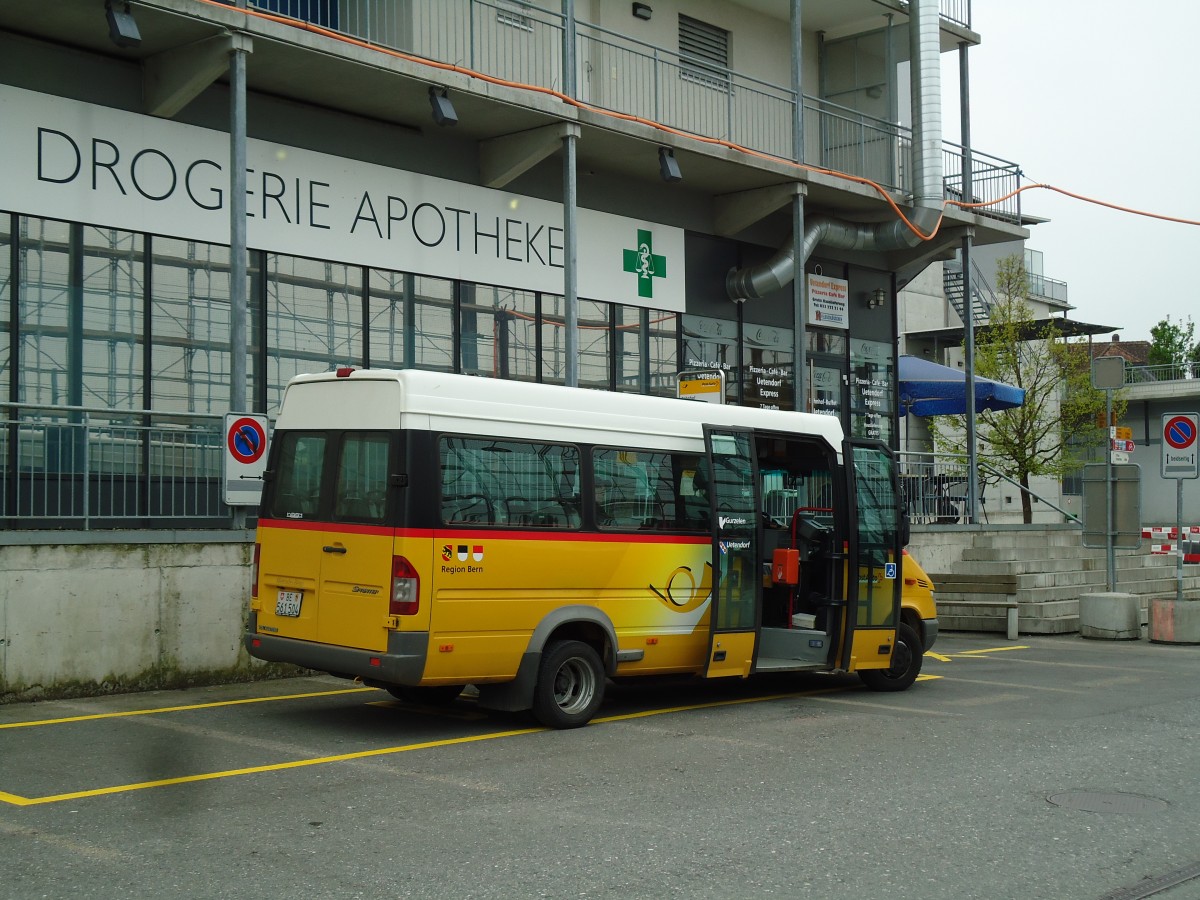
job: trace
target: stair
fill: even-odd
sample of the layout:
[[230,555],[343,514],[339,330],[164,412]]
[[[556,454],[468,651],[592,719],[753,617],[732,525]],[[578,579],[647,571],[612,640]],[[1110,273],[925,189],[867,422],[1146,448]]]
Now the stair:
[[[996,305],[997,299],[986,278],[976,263],[972,259],[971,274],[971,307],[974,325],[979,326],[985,324],[989,320],[992,308]],[[961,259],[946,261],[943,265],[943,287],[945,295],[958,315],[961,321],[966,322],[966,309],[963,271]]]
[[[1030,634],[1055,634],[1079,632],[1079,597],[1107,591],[1107,562],[1105,549],[1083,548],[1081,534],[1077,529],[979,531],[961,552],[961,560],[947,572],[927,572],[934,583],[940,630],[1006,632],[1008,605],[1017,602],[1019,632]],[[1177,585],[1175,557],[1152,553],[1149,539],[1136,550],[1117,550],[1115,591],[1137,595],[1144,616],[1151,598],[1175,598]],[[1183,597],[1200,600],[1200,565],[1184,565]],[[909,549],[920,559],[919,535]]]

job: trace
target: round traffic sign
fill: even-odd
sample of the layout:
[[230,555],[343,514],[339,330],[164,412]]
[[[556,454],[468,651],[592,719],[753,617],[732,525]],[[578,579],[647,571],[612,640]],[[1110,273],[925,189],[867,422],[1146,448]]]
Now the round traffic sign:
[[1197,435],[1195,425],[1192,419],[1187,416],[1180,415],[1169,419],[1164,426],[1164,438],[1171,447],[1180,450],[1188,449],[1195,443]]
[[242,417],[233,422],[228,431],[227,440],[228,449],[236,461],[245,464],[255,463],[263,454],[267,445],[266,435],[261,424],[253,418],[247,417]]

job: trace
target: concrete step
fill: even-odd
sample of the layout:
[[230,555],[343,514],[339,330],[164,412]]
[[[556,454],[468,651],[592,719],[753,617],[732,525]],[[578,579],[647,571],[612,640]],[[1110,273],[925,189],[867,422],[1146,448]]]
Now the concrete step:
[[[1094,561],[1066,558],[1050,560],[1026,558],[1004,561],[965,561],[956,565],[954,573],[928,573],[935,583],[941,579],[952,578],[962,575],[981,576],[1065,572],[1084,570],[1095,570]],[[1103,572],[1106,568],[1101,562],[1098,569]]]
[[[963,631],[1007,634],[1007,619],[1004,615],[999,616],[980,614],[974,610],[970,613],[944,615],[939,611],[939,631]],[[1019,621],[1018,626],[1019,630],[1024,630],[1024,623]]]
[[1065,585],[1080,585],[1103,586],[1106,581],[1105,573],[1075,569],[1062,569],[1052,572],[1035,571],[1024,573],[994,573],[976,574],[970,571],[934,574],[930,575],[937,591],[969,592],[973,590],[983,593],[1015,593],[1024,589]]
[[1080,602],[1078,599],[1040,602],[1019,602],[1019,610],[1018,614],[1021,619],[1030,619],[1055,618],[1078,615]]
[[1092,551],[1077,545],[1073,547],[1063,546],[1038,546],[1023,548],[970,547],[962,550],[962,561],[1014,561],[1020,559],[1041,559],[1045,560],[1062,559],[1077,560],[1087,558],[1105,559],[1103,551],[1093,558]]
[[1067,530],[1039,531],[1011,531],[982,533],[973,538],[973,545],[980,548],[1025,547],[1030,548],[1053,546],[1080,546],[1082,532],[1076,528]]
[[1039,618],[1019,621],[1020,632],[1030,634],[1060,634],[1077,633],[1080,629],[1078,614],[1064,616]]

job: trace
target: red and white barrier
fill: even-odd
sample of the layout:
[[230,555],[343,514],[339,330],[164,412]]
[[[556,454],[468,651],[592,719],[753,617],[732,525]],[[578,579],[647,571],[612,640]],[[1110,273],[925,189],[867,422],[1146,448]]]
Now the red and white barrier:
[[[1142,537],[1152,541],[1150,550],[1151,554],[1172,555],[1176,554],[1176,543],[1179,538],[1179,529],[1174,526],[1151,526],[1142,528]],[[1183,558],[1185,563],[1200,563],[1200,526],[1185,526],[1182,530]]]

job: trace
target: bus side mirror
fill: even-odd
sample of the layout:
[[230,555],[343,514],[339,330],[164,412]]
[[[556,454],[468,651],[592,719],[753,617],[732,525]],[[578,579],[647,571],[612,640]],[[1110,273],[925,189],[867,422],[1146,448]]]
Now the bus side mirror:
[[911,533],[910,520],[907,510],[901,512],[899,524],[899,536],[901,548],[905,547],[910,543]]

